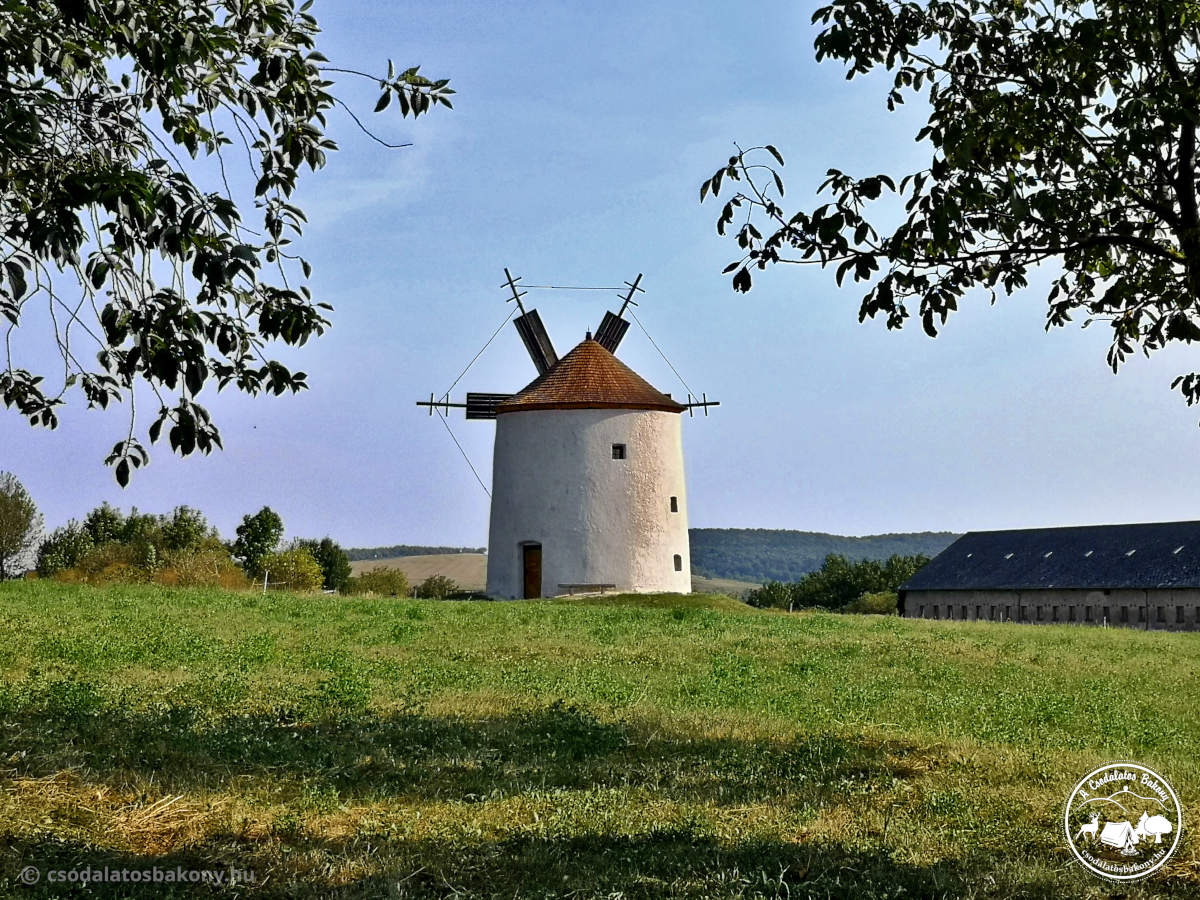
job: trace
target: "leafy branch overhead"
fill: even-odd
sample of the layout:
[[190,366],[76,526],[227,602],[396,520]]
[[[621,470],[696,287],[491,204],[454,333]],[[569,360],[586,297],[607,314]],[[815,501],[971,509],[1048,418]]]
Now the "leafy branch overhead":
[[[163,435],[182,456],[222,446],[219,430],[196,398],[208,383],[252,394],[295,392],[306,387],[306,375],[266,356],[273,341],[298,346],[325,331],[329,306],[315,300],[304,283],[312,267],[290,247],[307,218],[290,199],[302,171],[321,168],[337,145],[325,135],[328,111],[337,104],[362,123],[332,91],[331,73],[345,73],[378,81],[380,111],[394,100],[405,117],[450,105],[448,81],[426,79],[415,67],[381,77],[331,66],[316,48],[317,20],[292,0],[61,0],[0,7],[0,321],[6,329],[6,357],[0,372],[0,399],[35,425],[56,427],[58,409],[78,390],[91,408],[129,402],[129,426],[106,460],[122,485],[149,458],[138,428],[134,396],[139,383],[153,393],[156,408],[146,433],[151,443]],[[35,302],[43,310],[60,363],[54,373],[32,371],[27,361],[44,335],[25,323]]]
[[[736,291],[750,291],[753,273],[782,262],[832,267],[839,286],[849,280],[864,285],[859,321],[882,315],[889,328],[899,328],[914,313],[932,337],[969,290],[982,289],[992,298],[1026,288],[1031,269],[1053,263],[1046,328],[1064,325],[1076,315],[1107,322],[1113,331],[1108,361],[1114,371],[1137,348],[1148,354],[1172,342],[1200,340],[1200,201],[1197,196],[1197,126],[1200,122],[1200,3],[1157,0],[1143,3],[1013,0],[902,2],[840,0],[815,12],[817,59],[841,60],[850,79],[881,68],[894,74],[886,100],[889,111],[915,95],[927,104],[930,116],[915,138],[932,153],[928,166],[912,173],[856,177],[832,167],[818,190],[830,200],[810,211],[785,211],[782,156],[772,146],[740,149],[701,186],[701,201],[726,189],[716,230],[737,240],[739,255],[726,269]],[[1200,401],[1200,375],[1188,374],[1174,381],[1190,404]]]

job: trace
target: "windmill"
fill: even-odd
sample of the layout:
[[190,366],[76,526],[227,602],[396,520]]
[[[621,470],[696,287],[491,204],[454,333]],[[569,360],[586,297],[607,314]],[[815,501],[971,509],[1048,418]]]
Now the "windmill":
[[560,359],[536,310],[524,306],[518,278],[505,269],[506,285],[520,314],[513,322],[538,374],[530,384],[515,394],[467,392],[465,403],[450,402],[449,394],[416,404],[446,414],[453,408],[464,408],[467,419],[494,419],[497,423],[493,461],[487,593],[499,597],[534,597],[605,590],[690,592],[690,568],[680,414],[719,405],[705,396],[682,403],[657,390],[614,356],[630,324],[625,316],[640,288],[641,275],[627,283],[619,312],[606,311],[595,338],[591,334]]

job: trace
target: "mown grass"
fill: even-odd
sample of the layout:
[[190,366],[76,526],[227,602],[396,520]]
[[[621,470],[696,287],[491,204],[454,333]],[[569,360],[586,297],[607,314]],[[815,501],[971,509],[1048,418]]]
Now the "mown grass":
[[[0,891],[16,896],[69,896],[72,889],[17,881],[21,869],[184,867],[253,870],[256,881],[238,888],[145,886],[74,888],[78,896],[415,897],[1109,897],[1115,890],[1072,863],[1059,834],[1060,809],[1076,779],[1102,761],[1137,759],[1166,774],[1187,806],[1200,796],[1200,635],[760,612],[706,598],[580,598],[565,602],[458,603],[10,583],[0,585],[0,826]],[[1199,845],[1186,825],[1181,850],[1167,870],[1146,884],[1120,888],[1124,897],[1196,896],[1200,889]]]

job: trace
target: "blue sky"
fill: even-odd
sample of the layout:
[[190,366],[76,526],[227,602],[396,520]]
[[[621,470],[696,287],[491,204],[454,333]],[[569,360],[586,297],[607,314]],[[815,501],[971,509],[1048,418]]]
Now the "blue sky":
[[[247,399],[228,392],[201,396],[224,433],[226,452],[182,460],[155,446],[151,465],[122,491],[100,462],[121,433],[123,417],[69,407],[57,432],[33,431],[12,411],[0,411],[0,465],[21,477],[53,527],[105,501],[157,512],[185,503],[200,507],[225,534],[264,503],[281,512],[290,536],[331,536],[348,546],[406,543],[485,544],[489,502],[443,428],[413,402],[446,388],[511,309],[500,286],[505,266],[532,284],[616,285],[644,272],[639,317],[692,388],[722,401],[710,417],[684,420],[691,525],[787,528],[854,534],[1196,518],[1200,493],[1194,473],[1200,439],[1197,417],[1168,386],[1173,377],[1196,366],[1192,353],[1177,349],[1133,361],[1115,378],[1104,364],[1104,328],[1043,330],[1045,295],[1034,287],[993,307],[974,297],[937,338],[857,322],[858,292],[836,289],[830,272],[786,266],[760,277],[750,295],[734,294],[720,272],[735,248],[713,232],[716,206],[698,204],[698,185],[739,144],[775,143],[785,156],[789,202],[810,208],[826,168],[901,174],[925,162],[913,137],[922,120],[918,106],[887,114],[882,78],[846,81],[839,65],[813,62],[809,4],[638,3],[378,4],[317,1],[326,55],[337,65],[380,71],[390,59],[452,81],[456,106],[414,121],[369,114],[378,92],[349,80],[338,90],[383,137],[415,146],[389,152],[359,134],[348,117],[333,114],[330,131],[343,149],[297,193],[311,221],[300,248],[314,264],[313,291],[335,306],[333,330],[289,359],[309,373],[312,390],[295,397]],[[618,302],[615,294],[542,291],[531,294],[561,355]],[[535,373],[510,325],[456,389],[505,392],[523,387]],[[685,390],[635,325],[618,354],[658,388],[680,395]],[[459,411],[450,424],[487,482],[494,425],[464,421]],[[36,346],[25,363],[51,365]]]

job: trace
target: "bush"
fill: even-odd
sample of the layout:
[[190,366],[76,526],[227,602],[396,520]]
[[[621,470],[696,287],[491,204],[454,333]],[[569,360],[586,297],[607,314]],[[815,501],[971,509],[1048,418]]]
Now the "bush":
[[748,605],[759,608],[779,608],[788,609],[791,603],[791,585],[785,584],[775,581],[770,581],[759,588],[750,590],[746,593],[745,601]]
[[271,553],[261,557],[259,561],[260,571],[266,573],[270,587],[293,592],[308,592],[321,590],[324,582],[324,576],[319,564],[308,551],[300,548],[292,548],[276,553]]
[[343,590],[352,574],[349,557],[345,551],[329,537],[318,540],[295,540],[292,546],[308,550],[321,567],[323,572],[325,590]]
[[350,594],[374,594],[384,596],[409,597],[410,587],[406,574],[398,568],[383,566],[362,573],[349,579],[344,592]]
[[250,583],[240,566],[234,561],[228,551],[222,548],[183,550],[170,555],[164,568],[154,578],[158,583],[168,586],[195,587],[216,587],[230,589],[243,589],[249,587]]
[[444,600],[459,589],[456,582],[448,577],[440,574],[428,577],[415,589],[417,598]]
[[154,546],[147,544],[136,546],[110,541],[101,545],[92,547],[82,554],[75,565],[56,574],[58,580],[98,585],[104,585],[120,583],[136,583],[148,581],[153,567]]
[[54,530],[41,544],[37,556],[36,570],[39,577],[51,577],[76,566],[85,554],[94,547],[92,538],[84,527],[73,520],[66,525]]
[[891,615],[898,615],[898,594],[893,591],[883,591],[879,592],[865,592],[858,598],[840,608],[839,612],[852,613]]

